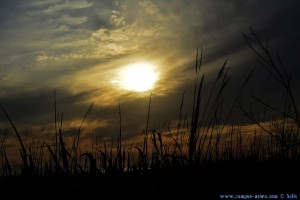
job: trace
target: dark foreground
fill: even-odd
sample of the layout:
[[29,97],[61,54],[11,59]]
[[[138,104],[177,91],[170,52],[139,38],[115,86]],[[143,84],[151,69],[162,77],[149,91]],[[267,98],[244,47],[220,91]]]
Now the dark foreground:
[[[46,199],[51,198],[59,199],[63,197],[69,199],[75,198],[112,199],[119,197],[127,197],[135,199],[160,199],[161,197],[187,199],[274,199],[284,197],[293,197],[293,199],[300,199],[300,166],[299,162],[290,162],[281,162],[257,163],[244,162],[215,164],[209,164],[191,168],[173,168],[150,171],[142,175],[133,173],[129,174],[118,174],[117,172],[105,175],[101,174],[92,176],[61,176],[46,178],[37,177],[17,178],[2,180],[1,187],[1,195],[9,197],[14,197]],[[235,195],[233,196],[222,196],[224,195]]]

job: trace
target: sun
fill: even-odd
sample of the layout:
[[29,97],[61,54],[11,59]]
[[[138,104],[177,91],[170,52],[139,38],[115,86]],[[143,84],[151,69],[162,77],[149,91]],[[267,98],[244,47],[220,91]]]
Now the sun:
[[125,66],[123,70],[122,69],[120,84],[123,89],[138,92],[143,92],[147,91],[151,89],[155,86],[155,84],[158,79],[158,73],[156,72],[153,64],[144,62],[139,62],[141,63],[135,63]]

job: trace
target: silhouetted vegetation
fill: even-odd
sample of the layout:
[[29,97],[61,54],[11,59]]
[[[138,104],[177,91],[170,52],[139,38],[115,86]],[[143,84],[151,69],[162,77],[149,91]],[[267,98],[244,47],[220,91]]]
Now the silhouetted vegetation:
[[[116,144],[113,138],[109,144],[105,141],[96,144],[92,151],[83,153],[80,149],[81,129],[84,121],[93,108],[93,103],[89,106],[71,145],[66,142],[62,131],[63,119],[63,114],[58,115],[56,105],[56,93],[54,93],[54,104],[55,136],[53,141],[43,141],[33,144],[25,144],[7,110],[1,105],[1,109],[11,125],[20,145],[20,165],[10,163],[6,153],[5,144],[7,133],[2,139],[0,148],[1,164],[1,188],[13,188],[17,191],[26,188],[37,188],[44,191],[65,192],[75,195],[87,190],[101,194],[116,191],[121,195],[134,195],[142,192],[147,196],[154,196],[159,193],[169,194],[169,198],[178,194],[191,195],[214,195],[237,192],[244,192],[252,191],[265,193],[278,192],[297,192],[297,184],[292,184],[289,177],[299,180],[300,142],[300,116],[298,106],[291,87],[291,81],[286,68],[278,55],[274,57],[268,49],[268,43],[262,42],[255,32],[250,28],[250,33],[244,35],[246,41],[270,76],[281,85],[286,96],[280,99],[284,100],[283,108],[277,108],[253,95],[253,100],[281,116],[276,121],[268,122],[267,126],[260,121],[244,107],[240,99],[242,91],[254,74],[254,69],[246,77],[228,110],[224,114],[223,105],[223,100],[229,80],[229,68],[226,60],[220,68],[207,98],[203,98],[205,75],[201,69],[203,62],[203,49],[197,49],[195,67],[195,81],[191,117],[184,116],[182,109],[185,98],[184,93],[180,102],[178,121],[175,134],[168,134],[155,130],[149,129],[149,114],[151,110],[151,93],[149,103],[146,125],[142,135],[142,145],[137,144],[125,145],[122,141],[122,110],[119,104],[119,134]],[[242,111],[244,115],[260,128],[255,130],[251,135],[245,136],[240,125],[234,125],[227,123],[232,111],[236,106]],[[110,193],[112,197],[117,194]]]

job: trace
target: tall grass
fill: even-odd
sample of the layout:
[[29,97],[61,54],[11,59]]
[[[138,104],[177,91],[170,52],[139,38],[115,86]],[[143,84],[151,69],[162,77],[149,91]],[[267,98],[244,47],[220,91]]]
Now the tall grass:
[[[272,77],[282,85],[285,93],[284,106],[282,110],[275,108],[257,97],[253,97],[253,99],[283,116],[276,121],[270,122],[267,126],[258,121],[244,108],[239,100],[240,95],[254,73],[253,69],[246,78],[227,112],[223,108],[225,92],[230,80],[229,73],[228,60],[224,61],[219,70],[207,97],[203,98],[205,87],[205,76],[202,72],[203,58],[203,49],[197,49],[195,67],[195,81],[193,91],[193,100],[191,116],[183,113],[183,108],[186,95],[184,91],[180,102],[177,126],[172,129],[174,133],[170,133],[170,129],[160,131],[149,128],[152,97],[151,93],[147,110],[146,125],[142,135],[142,142],[129,145],[123,141],[122,118],[122,111],[120,103],[118,108],[119,118],[119,136],[116,143],[113,137],[108,141],[97,142],[91,151],[82,152],[80,148],[80,138],[83,124],[88,115],[92,111],[93,102],[88,108],[75,135],[71,144],[65,142],[63,130],[63,113],[58,114],[56,104],[56,92],[54,92],[54,141],[45,141],[26,145],[5,108],[1,104],[1,109],[10,123],[17,137],[20,146],[21,168],[21,173],[9,161],[5,147],[8,130],[6,130],[0,146],[1,162],[1,173],[2,179],[15,176],[22,177],[37,176],[47,178],[57,176],[69,177],[74,176],[93,176],[109,174],[134,174],[143,175],[171,168],[182,169],[201,166],[211,163],[218,163],[242,161],[253,162],[261,162],[287,160],[300,160],[300,151],[299,134],[300,126],[299,113],[295,98],[292,91],[291,82],[286,69],[278,55],[276,58],[278,62],[276,64],[267,46],[263,44],[252,28],[249,35],[244,33],[245,39],[251,49],[258,57],[261,63]],[[241,124],[232,125],[227,122],[233,110],[236,105],[243,111],[244,115],[251,119],[257,126],[250,137],[246,135]]]
[[259,121],[254,118],[250,113],[246,111],[244,107],[239,103],[240,108],[243,110],[244,114],[256,124],[273,138],[277,141],[280,146],[281,152],[282,157],[289,157],[290,151],[294,151],[294,149],[299,149],[300,141],[300,135],[299,131],[300,127],[300,118],[298,107],[292,90],[291,77],[281,59],[279,55],[273,56],[269,49],[268,40],[264,43],[258,36],[254,30],[250,28],[250,34],[243,33],[245,39],[248,45],[254,53],[258,58],[260,63],[268,73],[283,89],[284,96],[283,100],[283,108],[276,108],[268,103],[259,98],[255,96],[252,96],[255,101],[263,105],[267,108],[281,116],[279,122],[273,122],[272,127],[268,129],[262,126]]

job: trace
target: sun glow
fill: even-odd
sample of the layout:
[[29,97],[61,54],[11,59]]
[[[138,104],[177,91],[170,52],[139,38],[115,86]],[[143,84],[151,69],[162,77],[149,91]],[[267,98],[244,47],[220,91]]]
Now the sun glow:
[[155,70],[153,65],[149,63],[135,63],[127,66],[122,70],[120,84],[123,89],[129,90],[137,92],[143,92],[152,89],[158,79],[158,74]]

